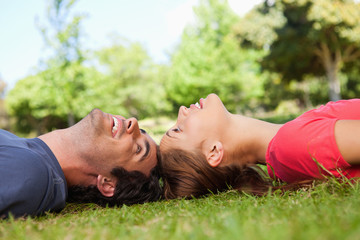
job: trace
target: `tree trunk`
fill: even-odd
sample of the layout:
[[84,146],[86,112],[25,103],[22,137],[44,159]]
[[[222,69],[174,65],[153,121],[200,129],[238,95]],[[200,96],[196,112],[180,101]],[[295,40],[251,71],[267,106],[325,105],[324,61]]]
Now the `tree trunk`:
[[75,123],[75,118],[73,113],[71,112],[69,112],[68,115],[68,125],[69,127],[74,125]]
[[[326,69],[326,75],[328,80],[329,88],[329,97],[331,101],[337,101],[341,99],[340,88],[340,81],[338,77],[337,71],[337,67],[335,66],[329,67],[331,68]],[[336,64],[331,64],[334,65]]]
[[331,101],[337,101],[341,99],[340,90],[340,81],[338,77],[338,73],[340,70],[340,66],[342,59],[341,52],[339,48],[335,52],[331,52],[328,46],[324,41],[320,45],[319,49],[315,49],[315,53],[320,59],[324,67],[329,86],[329,97]]
[[302,106],[306,109],[312,108],[313,107],[310,99],[309,88],[309,83],[306,81],[302,81],[304,82],[299,83],[300,89],[302,90],[303,94],[303,100],[304,106]]

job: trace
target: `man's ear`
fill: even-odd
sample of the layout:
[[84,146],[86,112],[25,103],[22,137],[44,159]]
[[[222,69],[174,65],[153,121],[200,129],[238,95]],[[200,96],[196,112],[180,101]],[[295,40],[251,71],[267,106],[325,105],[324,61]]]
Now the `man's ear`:
[[98,175],[97,180],[97,185],[98,189],[101,193],[103,195],[106,197],[112,197],[114,194],[115,189],[116,185],[116,184],[113,180],[113,178],[107,178],[102,175]]
[[222,143],[218,141],[217,141],[212,144],[211,145],[209,150],[208,148],[208,151],[206,155],[207,160],[210,166],[215,167],[219,165],[223,159],[224,150],[223,147]]

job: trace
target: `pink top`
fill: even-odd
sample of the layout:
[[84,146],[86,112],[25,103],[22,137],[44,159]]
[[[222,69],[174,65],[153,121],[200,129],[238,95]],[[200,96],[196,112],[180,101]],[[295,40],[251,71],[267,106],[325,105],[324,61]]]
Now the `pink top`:
[[334,133],[334,126],[337,120],[354,119],[360,119],[360,99],[354,99],[350,100],[343,100],[335,102],[331,102],[316,109],[306,112],[297,118],[283,125],[274,137],[269,144],[266,155],[267,169],[271,178],[275,177],[285,182],[289,183],[312,179],[320,179],[332,175],[336,177],[345,176],[349,178],[356,177],[360,177],[360,166],[351,166],[342,157],[336,143]]

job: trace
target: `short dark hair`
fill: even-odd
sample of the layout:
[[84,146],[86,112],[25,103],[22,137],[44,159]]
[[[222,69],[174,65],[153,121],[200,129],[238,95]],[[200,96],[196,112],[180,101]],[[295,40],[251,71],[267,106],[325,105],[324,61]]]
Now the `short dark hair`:
[[86,187],[82,186],[73,186],[68,188],[68,202],[91,203],[95,203],[103,207],[108,206],[110,207],[117,206],[137,204],[159,200],[159,199],[162,194],[162,189],[159,182],[159,171],[157,166],[152,169],[149,178],[144,173],[137,171],[128,171],[121,167],[114,168],[111,173],[111,174],[117,178],[117,183],[113,197],[107,197],[101,194],[96,185]]

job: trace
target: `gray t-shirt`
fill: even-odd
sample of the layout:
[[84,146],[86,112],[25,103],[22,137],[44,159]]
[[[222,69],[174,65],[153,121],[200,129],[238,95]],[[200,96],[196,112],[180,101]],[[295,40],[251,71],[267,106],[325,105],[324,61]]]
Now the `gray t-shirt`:
[[39,215],[47,211],[59,211],[65,207],[65,203],[67,196],[67,186],[64,174],[56,158],[50,149],[43,141],[38,138],[29,139],[17,137],[16,135],[0,129],[0,217],[8,217],[9,213],[16,217],[28,215],[34,216]]

